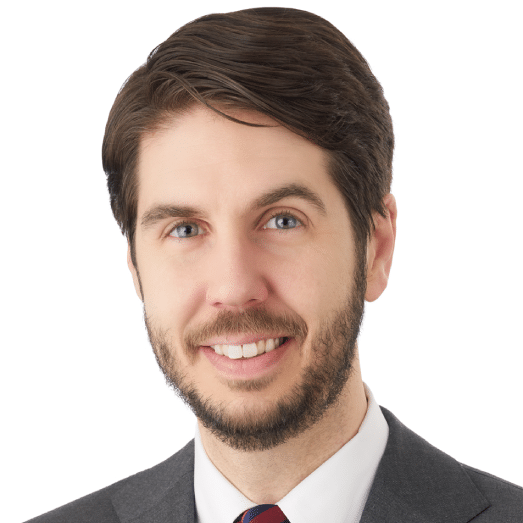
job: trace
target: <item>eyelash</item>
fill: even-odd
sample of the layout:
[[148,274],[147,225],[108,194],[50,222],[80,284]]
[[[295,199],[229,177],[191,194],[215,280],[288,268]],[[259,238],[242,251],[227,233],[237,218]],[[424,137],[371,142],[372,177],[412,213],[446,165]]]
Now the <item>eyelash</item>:
[[[265,224],[277,216],[282,216],[294,218],[299,224],[297,227],[290,229],[275,229],[280,232],[284,232],[291,231],[299,227],[300,225],[303,226],[303,222],[292,212],[289,210],[284,210],[280,211],[276,211],[266,220]],[[168,237],[173,231],[179,227],[186,225],[199,225],[195,222],[186,220],[181,220],[183,221],[176,222],[168,231],[166,235]],[[178,238],[174,237],[174,239],[179,241],[184,240],[196,238],[197,236],[193,237],[185,238]]]

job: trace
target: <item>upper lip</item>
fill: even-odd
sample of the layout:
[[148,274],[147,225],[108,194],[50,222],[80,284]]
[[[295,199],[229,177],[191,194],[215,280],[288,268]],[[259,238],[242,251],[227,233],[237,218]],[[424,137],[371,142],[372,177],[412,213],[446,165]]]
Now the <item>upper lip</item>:
[[201,346],[225,345],[242,345],[256,342],[261,340],[281,338],[287,336],[280,334],[254,335],[249,335],[223,336],[219,338],[213,338],[202,343]]

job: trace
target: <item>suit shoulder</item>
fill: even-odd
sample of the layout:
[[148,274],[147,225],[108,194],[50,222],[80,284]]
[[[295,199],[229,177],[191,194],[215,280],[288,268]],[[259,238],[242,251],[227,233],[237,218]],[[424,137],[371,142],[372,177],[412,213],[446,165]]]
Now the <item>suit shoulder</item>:
[[467,465],[461,465],[478,489],[490,502],[491,506],[477,517],[478,523],[500,521],[500,517],[506,523],[521,523],[523,516],[523,488],[510,482],[483,471],[474,468]]
[[128,480],[124,479],[100,490],[85,496],[28,521],[25,523],[89,523],[93,522],[102,523],[120,523],[112,503],[111,496]]
[[26,523],[121,523],[114,501],[123,491],[129,490],[133,495],[142,492],[161,490],[162,484],[170,484],[177,471],[190,471],[194,453],[194,440],[191,440],[188,444],[166,460],[148,469],[144,470],[67,504],[27,521]]
[[[381,510],[380,516],[392,507],[392,501],[401,507],[417,507],[424,517],[423,521],[467,521],[475,523],[523,523],[523,489],[509,482],[459,462],[430,444],[405,426],[389,411],[382,407],[382,411],[389,426],[389,438],[373,484],[374,494],[372,489],[368,502],[374,502],[373,511]],[[387,500],[388,506],[383,509],[383,499]],[[378,518],[377,522],[390,519]],[[391,521],[402,521],[398,518]]]

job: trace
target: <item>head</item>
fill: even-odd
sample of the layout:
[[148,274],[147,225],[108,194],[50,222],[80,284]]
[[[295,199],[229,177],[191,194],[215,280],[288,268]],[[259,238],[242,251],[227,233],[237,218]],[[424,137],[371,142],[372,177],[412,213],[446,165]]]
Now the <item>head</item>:
[[[276,445],[311,426],[335,403],[350,376],[368,283],[368,243],[374,232],[376,219],[388,217],[386,198],[390,191],[394,139],[388,106],[380,86],[361,54],[334,26],[316,15],[294,9],[263,8],[205,16],[180,28],[149,55],[147,62],[132,74],[121,89],[110,113],[103,144],[103,164],[107,177],[113,213],[129,243],[129,263],[144,309],[148,332],[159,363],[169,381],[208,429],[235,448],[260,449]],[[213,379],[199,348],[215,335],[282,332],[294,342],[285,380],[292,385],[287,391],[274,386],[279,380],[272,374],[259,379],[220,379],[221,392],[203,385]],[[164,237],[142,224],[161,223],[167,214],[156,204],[167,195],[174,201],[208,210],[209,238],[166,254]],[[236,227],[240,223],[254,223],[255,211],[248,205],[276,187],[286,187],[286,197],[310,206],[277,215],[294,230],[308,223],[308,232],[276,239]],[[214,284],[211,264],[228,257],[231,293]],[[186,271],[195,268],[196,276],[187,286],[169,272]],[[244,238],[250,247],[242,252],[241,241],[235,244],[232,238]],[[328,220],[320,221],[320,206],[327,206]],[[341,236],[333,236],[332,228],[343,227]],[[285,290],[296,298],[286,301]],[[190,227],[201,223],[196,215]],[[303,263],[289,264],[298,256]],[[319,196],[319,206],[310,203]],[[235,246],[234,254],[224,246]],[[213,389],[219,400],[212,401]]]

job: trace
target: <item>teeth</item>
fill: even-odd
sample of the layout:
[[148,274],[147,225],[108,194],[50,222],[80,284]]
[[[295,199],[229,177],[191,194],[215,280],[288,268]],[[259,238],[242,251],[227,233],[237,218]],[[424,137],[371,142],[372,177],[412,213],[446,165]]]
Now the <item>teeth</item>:
[[249,343],[251,344],[246,344],[242,346],[243,357],[245,358],[249,358],[253,357],[257,355],[257,344],[255,343]]
[[242,358],[243,354],[242,353],[242,346],[240,345],[229,345],[228,348],[228,357],[231,359],[238,359]]
[[273,350],[281,345],[284,339],[285,338],[277,338],[275,339],[261,340],[255,343],[251,343],[242,345],[217,345],[211,346],[217,354],[226,356],[232,359],[251,358]]

